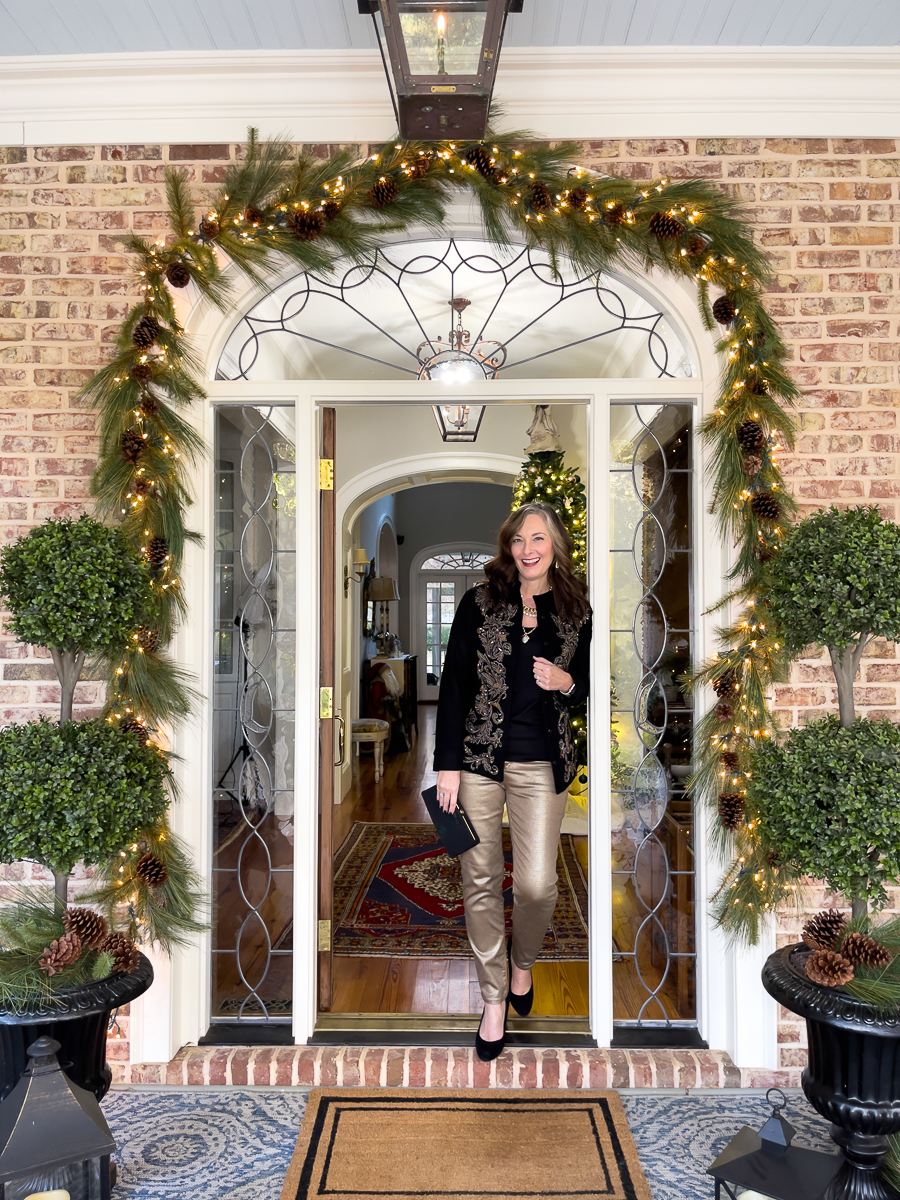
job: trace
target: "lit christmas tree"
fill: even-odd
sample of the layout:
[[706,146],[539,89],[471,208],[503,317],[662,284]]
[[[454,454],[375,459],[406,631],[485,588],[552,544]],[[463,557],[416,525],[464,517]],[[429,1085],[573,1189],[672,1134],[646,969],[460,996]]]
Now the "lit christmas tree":
[[[586,573],[586,498],[584,486],[578,474],[566,467],[562,450],[532,451],[514,482],[513,511],[528,503],[543,502],[552,505],[559,514],[573,542],[573,567],[576,574],[583,578]],[[572,709],[570,720],[574,746],[579,765],[587,763],[587,705],[586,701]]]

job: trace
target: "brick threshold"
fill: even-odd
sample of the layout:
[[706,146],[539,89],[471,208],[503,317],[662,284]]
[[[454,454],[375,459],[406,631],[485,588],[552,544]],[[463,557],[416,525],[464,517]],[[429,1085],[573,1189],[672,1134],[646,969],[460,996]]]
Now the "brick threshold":
[[312,1046],[276,1047],[185,1047],[168,1063],[136,1063],[124,1072],[124,1083],[184,1086],[335,1086],[467,1088],[674,1088],[679,1089],[799,1086],[801,1069],[779,1070],[738,1069],[725,1051],[665,1050],[510,1048],[490,1064],[476,1059],[473,1048]]

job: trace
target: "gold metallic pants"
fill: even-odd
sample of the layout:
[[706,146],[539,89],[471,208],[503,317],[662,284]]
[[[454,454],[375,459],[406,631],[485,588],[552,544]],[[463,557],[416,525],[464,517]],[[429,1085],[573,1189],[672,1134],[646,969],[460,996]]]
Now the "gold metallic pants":
[[463,770],[459,798],[481,842],[460,856],[467,932],[474,956],[484,1003],[504,1003],[508,989],[503,897],[504,861],[502,843],[502,812],[505,801],[508,812],[513,854],[513,961],[521,970],[529,970],[536,961],[557,900],[557,856],[560,831],[568,793],[556,794],[551,765],[547,762],[506,763],[502,784]]

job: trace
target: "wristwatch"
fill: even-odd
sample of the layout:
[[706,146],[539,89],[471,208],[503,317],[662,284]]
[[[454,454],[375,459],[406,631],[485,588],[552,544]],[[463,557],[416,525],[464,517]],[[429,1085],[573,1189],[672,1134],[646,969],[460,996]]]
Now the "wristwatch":
[[567,696],[571,696],[574,692],[576,688],[576,683],[573,678],[573,682],[571,686],[568,690],[561,693],[562,695]]

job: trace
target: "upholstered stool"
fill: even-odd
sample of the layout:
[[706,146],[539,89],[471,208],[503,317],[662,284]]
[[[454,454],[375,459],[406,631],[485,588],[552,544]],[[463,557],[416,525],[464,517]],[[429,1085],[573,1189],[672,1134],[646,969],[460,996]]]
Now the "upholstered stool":
[[359,757],[359,747],[362,742],[370,742],[374,744],[375,777],[376,781],[383,776],[383,757],[384,745],[390,735],[390,722],[374,718],[365,718],[352,721],[352,743],[356,750],[357,757]]

